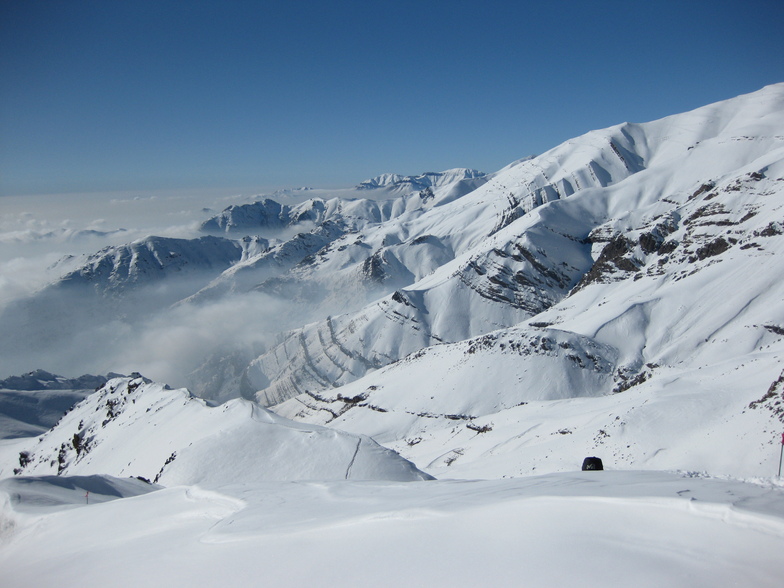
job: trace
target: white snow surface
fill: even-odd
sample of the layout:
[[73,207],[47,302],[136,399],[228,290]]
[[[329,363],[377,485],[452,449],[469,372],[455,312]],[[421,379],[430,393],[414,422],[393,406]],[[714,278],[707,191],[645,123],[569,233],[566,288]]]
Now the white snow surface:
[[[263,481],[320,480],[415,480],[429,478],[393,452],[367,438],[317,426],[298,424],[278,416],[247,400],[235,399],[213,408],[183,389],[175,390],[137,378],[113,378],[100,390],[79,403],[49,431],[23,449],[28,463],[14,472],[29,475],[87,475],[98,473],[116,476],[137,476],[167,485],[192,484],[208,487],[230,483],[253,483]],[[12,475],[7,467],[0,470],[0,476]]]
[[[780,484],[710,478],[687,473],[608,471],[600,472],[568,472],[508,480],[401,482],[300,482],[229,485],[208,491],[197,486],[177,486],[161,489],[123,486],[123,498],[92,503],[80,489],[65,497],[64,486],[89,487],[72,478],[19,478],[0,482],[0,566],[5,587],[140,586],[328,586],[580,586],[593,587],[657,586],[680,587],[779,586],[784,572],[784,503]],[[122,480],[102,478],[102,486],[122,487]]]
[[[456,200],[405,219],[394,219],[342,237],[289,275],[290,295],[305,291],[358,304],[367,282],[387,289],[387,295],[357,310],[343,310],[292,332],[252,361],[245,374],[261,403],[272,405],[308,391],[319,393],[350,382],[419,350],[441,343],[454,343],[526,322],[551,324],[617,349],[617,369],[633,378],[648,364],[695,366],[721,356],[720,346],[735,356],[771,336],[763,327],[784,325],[781,254],[784,196],[784,85],[775,85],[746,96],[649,123],[619,125],[570,140],[540,156],[517,163],[493,175],[484,185]],[[736,336],[740,345],[720,345]],[[603,391],[611,391],[618,383],[616,378]]]
[[[275,204],[224,210],[220,231],[260,220],[278,225],[279,235],[172,243],[158,239],[110,250],[113,266],[93,257],[95,272],[76,272],[100,298],[109,290],[120,309],[127,293],[197,269],[195,280],[169,291],[184,315],[212,299],[231,304],[248,291],[307,306],[315,321],[280,334],[274,344],[252,344],[239,355],[211,358],[228,375],[215,385],[211,398],[252,397],[259,401],[237,398],[220,405],[139,377],[116,379],[86,398],[43,435],[0,440],[0,567],[3,586],[161,585],[172,586],[342,585],[421,586],[780,586],[784,575],[784,487],[778,477],[784,411],[784,83],[757,92],[649,123],[627,123],[592,132],[486,176],[465,169],[418,176],[383,175],[344,193],[301,190],[280,194],[282,218]],[[194,252],[213,241],[226,250],[214,263]],[[576,472],[588,455],[603,459],[605,471]],[[43,290],[42,309],[56,298],[63,282]],[[38,422],[23,415],[0,423]]]
[[547,164],[550,184],[577,158],[595,172],[600,185],[587,186],[584,178],[571,183],[583,188],[542,204],[511,222],[420,281],[357,313],[339,316],[306,327],[251,364],[277,379],[258,395],[266,401],[300,392],[272,409],[289,418],[369,434],[437,477],[494,477],[563,471],[577,456],[595,453],[615,467],[642,469],[684,469],[739,476],[769,476],[776,472],[784,415],[784,84],[746,96],[643,125],[626,124],[587,134],[540,156],[511,167],[453,205],[459,209],[480,198],[491,199],[493,185],[512,173],[519,182]]

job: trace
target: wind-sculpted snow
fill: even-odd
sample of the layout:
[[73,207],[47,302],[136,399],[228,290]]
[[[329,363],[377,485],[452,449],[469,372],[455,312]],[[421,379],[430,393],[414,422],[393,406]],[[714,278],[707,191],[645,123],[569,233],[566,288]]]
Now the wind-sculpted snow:
[[[687,588],[697,585],[779,587],[784,567],[780,555],[784,545],[783,488],[773,480],[758,483],[712,478],[691,473],[625,471],[567,472],[508,480],[434,481],[423,483],[362,482],[270,483],[205,490],[197,487],[147,488],[139,480],[22,478],[0,483],[0,565],[7,588],[91,585],[131,587],[153,583],[174,587],[255,587],[261,583],[283,587],[359,585],[474,586],[478,583],[494,586],[661,586]],[[104,490],[94,504],[86,504],[83,488]]]
[[87,476],[39,476],[6,478],[0,481],[0,492],[5,492],[10,498],[9,505],[15,512],[30,513],[38,513],[42,510],[56,511],[60,508],[104,503],[113,500],[142,495],[159,489],[162,487],[134,478],[121,479],[103,475],[91,475]]
[[171,390],[140,377],[111,379],[106,386],[80,403],[36,443],[20,451],[17,475],[83,475],[99,473],[117,476],[136,476],[166,485],[197,484],[206,487],[225,484],[267,481],[367,479],[406,481],[429,479],[408,462],[366,437],[347,434],[320,427],[297,424],[273,414],[249,401],[237,399],[213,408],[183,389]]

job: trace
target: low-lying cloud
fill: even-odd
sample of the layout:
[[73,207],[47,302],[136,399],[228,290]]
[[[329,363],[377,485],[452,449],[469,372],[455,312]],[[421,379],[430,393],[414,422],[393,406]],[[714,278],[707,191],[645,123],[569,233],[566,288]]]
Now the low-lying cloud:
[[41,368],[70,377],[91,373],[138,371],[151,378],[176,386],[186,386],[188,374],[210,361],[240,353],[247,359],[270,346],[281,331],[294,328],[316,318],[308,307],[256,292],[245,293],[198,304],[172,304],[203,287],[211,277],[197,274],[186,280],[163,280],[138,291],[125,300],[106,301],[87,290],[60,290],[48,297],[46,286],[84,262],[87,256],[109,245],[118,245],[152,235],[185,238],[198,237],[198,224],[225,206],[242,200],[183,198],[104,198],[72,195],[58,201],[56,197],[4,198],[0,224],[0,315],[5,332],[0,357],[0,378]]

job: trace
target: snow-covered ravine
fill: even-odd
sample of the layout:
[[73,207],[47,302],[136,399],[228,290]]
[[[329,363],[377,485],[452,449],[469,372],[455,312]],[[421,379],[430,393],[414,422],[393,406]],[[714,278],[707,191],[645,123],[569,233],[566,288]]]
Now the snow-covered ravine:
[[[0,565],[4,587],[123,586],[351,586],[666,586],[671,587],[780,586],[784,570],[784,487],[771,481],[754,483],[702,477],[687,473],[599,471],[569,472],[509,480],[401,482],[299,482],[225,486],[211,491],[192,486],[159,487],[140,495],[138,487],[114,479],[76,478],[71,491],[64,488],[72,478],[14,478],[0,482]],[[85,505],[85,488],[92,489],[93,504]],[[120,488],[111,492],[117,499],[100,494],[100,488]]]

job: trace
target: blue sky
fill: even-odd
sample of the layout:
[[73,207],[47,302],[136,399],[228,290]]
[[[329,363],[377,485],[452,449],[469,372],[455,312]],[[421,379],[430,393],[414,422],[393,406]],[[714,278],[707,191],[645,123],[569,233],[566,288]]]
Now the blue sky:
[[518,2],[421,1],[223,1],[3,0],[0,4],[0,195],[127,190],[216,189],[258,191],[286,186],[332,187],[352,184],[384,172],[411,174],[461,166],[493,171],[521,157],[543,151],[583,132],[625,121],[644,122],[784,81],[784,4],[780,1]]

